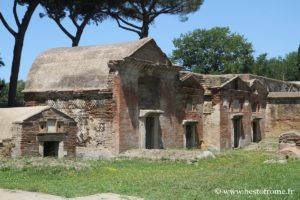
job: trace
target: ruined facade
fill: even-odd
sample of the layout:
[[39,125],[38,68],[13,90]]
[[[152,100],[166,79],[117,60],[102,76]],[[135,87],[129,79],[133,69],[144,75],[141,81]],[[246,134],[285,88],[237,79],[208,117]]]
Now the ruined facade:
[[264,138],[265,117],[266,104],[268,92],[263,84],[258,79],[252,79],[248,81],[244,81],[237,75],[231,75],[227,76],[219,75],[206,75],[188,72],[181,72],[181,74],[192,74],[205,89],[203,107],[203,146],[212,147],[217,150],[242,147],[247,145],[253,142],[257,142]]
[[74,157],[76,154],[76,149],[75,145],[77,130],[76,122],[71,118],[55,109],[47,106],[37,106],[35,107],[5,108],[0,109],[0,126],[1,124],[0,138],[2,141],[2,152],[5,151],[13,156],[24,156],[22,155],[41,156],[68,157]]
[[[48,106],[71,117],[76,123],[76,136],[72,144],[76,149],[76,156],[87,157],[111,156],[130,149],[141,148],[209,148],[217,150],[242,147],[254,142],[258,142],[280,124],[289,121],[293,124],[290,128],[299,129],[299,99],[300,85],[248,74],[206,75],[182,71],[180,67],[173,64],[150,37],[136,41],[109,45],[52,49],[43,53],[35,60],[30,71],[24,92],[26,107]],[[279,111],[285,109],[285,104],[294,113],[287,117]],[[291,98],[285,99],[285,93],[293,94]],[[275,92],[280,92],[281,97],[274,96]]]
[[[203,132],[202,119],[203,87],[192,77],[179,78],[180,67],[173,65],[152,39],[147,38],[138,41],[111,45],[100,46],[56,49],[50,50],[39,56],[31,68],[24,92],[25,96],[26,106],[32,106],[45,105],[53,107],[71,116],[77,123],[78,129],[76,145],[76,152],[78,156],[86,156],[93,157],[110,155],[134,148],[186,148],[200,147]],[[187,135],[183,134],[187,131]]]

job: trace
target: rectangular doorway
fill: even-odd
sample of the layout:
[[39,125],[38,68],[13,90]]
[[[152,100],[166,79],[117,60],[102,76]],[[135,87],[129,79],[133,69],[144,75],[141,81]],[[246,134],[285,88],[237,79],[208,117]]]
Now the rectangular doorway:
[[185,127],[186,134],[185,135],[186,144],[186,148],[189,149],[196,147],[196,140],[195,127],[196,129],[195,125],[191,124],[187,124]]
[[58,157],[59,142],[55,141],[45,141],[44,144],[44,151],[43,156],[46,157]]
[[155,147],[154,141],[155,139],[155,126],[154,128],[155,124],[154,117],[146,117],[146,127],[145,125],[146,129],[146,149],[154,149]]
[[233,121],[234,137],[234,146],[232,147],[237,148],[238,148],[240,144],[239,145],[241,135],[242,127],[242,121],[241,119],[243,118],[234,118]]
[[260,133],[259,121],[256,120],[252,122],[252,134],[253,142],[259,142],[261,140]]

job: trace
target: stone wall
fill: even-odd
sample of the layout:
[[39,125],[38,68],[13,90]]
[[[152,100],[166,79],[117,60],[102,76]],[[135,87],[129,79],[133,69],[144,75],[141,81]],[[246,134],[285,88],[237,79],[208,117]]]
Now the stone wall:
[[298,98],[280,98],[276,99],[268,99],[268,102],[266,112],[266,133],[267,137],[274,137],[278,138],[280,134],[289,131],[299,131],[300,129],[300,99]]
[[[65,157],[75,157],[76,153],[76,136],[77,130],[76,123],[72,120],[65,117],[51,110],[47,110],[40,114],[30,118],[25,121],[21,124],[22,128],[22,132],[20,136],[15,141],[16,151],[14,152],[18,152],[18,148],[20,148],[20,153],[19,155],[42,156],[40,150],[40,145],[39,136],[47,135],[47,133],[41,132],[40,127],[40,122],[47,121],[47,119],[54,119],[59,122],[63,122],[62,127],[63,133],[56,133],[52,135],[52,137],[56,135],[62,136],[63,140],[63,148],[62,150]],[[17,156],[19,154],[14,154]]]
[[221,112],[221,121],[220,125],[221,131],[221,149],[228,149],[233,147],[234,136],[234,132],[233,121],[236,118],[241,117],[242,123],[242,129],[239,142],[239,147],[243,147],[251,143],[251,110],[250,97],[249,99],[250,94],[245,91],[222,91]]
[[138,70],[133,68],[135,66],[123,66],[119,69],[119,73],[116,75],[114,83],[114,99],[116,100],[117,110],[117,117],[116,124],[118,127],[118,133],[119,135],[118,140],[119,144],[118,147],[120,152],[130,149],[139,148],[139,138],[138,129],[139,123],[138,118],[139,120],[138,99],[138,80],[139,74]]
[[[200,84],[192,78],[185,80],[181,80],[177,87],[176,94],[176,105],[171,105],[175,107],[176,119],[175,124],[176,122],[176,131],[178,132],[177,136],[177,140],[181,147],[185,147],[186,141],[186,126],[191,125],[195,128],[195,132],[196,146],[200,149],[203,142],[203,103],[204,99],[203,98],[204,90]],[[172,102],[172,99],[169,100]]]
[[115,131],[113,125],[113,120],[115,116],[115,110],[116,108],[114,100],[112,98],[112,92],[108,90],[106,91],[88,91],[66,92],[52,92],[25,94],[26,106],[43,105],[48,105],[72,117],[77,123],[78,130],[76,138],[76,145],[80,147],[86,147],[90,150],[94,149],[101,153],[102,150],[105,155],[108,150],[112,154],[118,153],[118,149],[116,147]]
[[[115,66],[115,71],[119,71],[115,75],[113,81],[114,88],[113,91],[113,98],[116,103],[116,116],[114,119],[114,126],[118,133],[119,151],[121,152],[130,149],[139,148],[143,148],[145,128],[145,119],[144,112],[149,112],[148,115],[157,117],[157,124],[160,140],[158,148],[180,148],[184,147],[185,128],[184,130],[183,120],[187,119],[197,121],[197,132],[199,143],[202,138],[203,127],[201,118],[202,114],[203,91],[199,94],[198,84],[191,89],[192,93],[178,89],[181,88],[177,69],[171,69],[165,66],[149,66],[145,63],[133,62],[128,61]],[[195,96],[194,91],[195,88],[199,102],[196,103],[197,110],[190,112],[186,112],[186,98],[190,95]]]
[[240,77],[244,80],[258,79],[259,80],[263,83],[269,92],[299,92],[300,90],[300,85],[299,85],[295,83],[284,81],[279,80],[265,77],[261,76],[254,75],[250,74],[240,74],[239,77]]
[[211,88],[209,94],[205,95],[203,107],[204,144],[209,147],[217,150],[228,149],[234,147],[234,126],[233,119],[241,119],[241,127],[239,143],[239,147],[243,147],[249,144],[253,141],[253,130],[252,124],[253,122],[257,123],[257,130],[259,139],[264,138],[265,114],[267,93],[260,91],[257,94],[258,88],[251,88],[244,83],[241,79],[237,79],[233,80],[221,88]]
[[114,98],[116,101],[118,115],[116,124],[117,124],[119,132],[119,148],[120,152],[130,149],[139,148],[143,142],[142,133],[144,128],[143,125],[143,117],[139,114],[144,110],[152,110],[161,111],[161,114],[157,114],[159,134],[161,138],[160,148],[174,148],[183,147],[183,142],[184,132],[182,122],[184,118],[180,113],[178,114],[176,99],[176,86],[178,79],[176,70],[165,70],[160,67],[157,69],[138,66],[129,63],[118,70],[118,76],[116,76],[114,84]]
[[[215,94],[213,97],[210,95],[206,95],[204,99],[203,110],[203,136],[204,146],[208,148],[217,149],[215,150],[220,150],[220,130],[221,132],[220,122],[221,118],[220,113],[221,106],[220,103],[220,98],[216,98]],[[214,98],[214,99],[211,98],[215,97]]]
[[11,154],[12,158],[13,157],[21,156],[21,146],[22,130],[22,125],[20,124],[15,124],[17,123],[13,124],[11,130],[13,134],[12,133],[12,138],[11,143],[13,144],[13,148]]

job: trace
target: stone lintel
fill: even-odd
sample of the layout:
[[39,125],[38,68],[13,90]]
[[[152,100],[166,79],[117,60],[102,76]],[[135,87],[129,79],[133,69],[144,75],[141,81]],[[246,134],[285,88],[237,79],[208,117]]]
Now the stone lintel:
[[235,113],[231,115],[231,119],[235,119],[243,117],[245,115],[242,113]]
[[199,123],[198,122],[198,120],[191,119],[187,119],[182,121],[182,125],[191,124]]
[[160,110],[150,110],[146,109],[148,110],[144,109],[141,109],[139,113],[139,117],[147,117],[151,115],[159,115],[164,113],[164,111]]

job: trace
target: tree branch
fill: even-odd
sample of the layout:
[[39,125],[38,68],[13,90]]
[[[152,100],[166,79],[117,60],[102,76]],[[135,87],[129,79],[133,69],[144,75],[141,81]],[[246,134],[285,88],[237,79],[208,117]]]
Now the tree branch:
[[181,9],[177,8],[175,8],[169,7],[168,9],[168,7],[163,9],[162,9],[159,11],[154,12],[156,13],[152,13],[152,16],[149,16],[149,21],[150,23],[158,16],[162,14],[168,13],[177,12]]
[[61,24],[59,19],[52,17],[52,18],[63,32],[72,40],[75,38],[68,30],[64,28],[62,24]]
[[17,34],[8,24],[3,16],[1,12],[0,13],[0,19],[3,24],[8,31],[15,37]]
[[149,5],[148,13],[151,13],[151,10],[154,10],[155,12],[155,8],[156,2],[154,0],[150,6]]
[[71,9],[70,10],[70,15],[69,16],[72,22],[75,26],[77,28],[79,28],[79,25],[76,21],[74,17]]
[[133,2],[129,2],[131,6],[135,8],[137,11],[142,12],[140,9],[140,7],[139,7]]
[[76,22],[75,18],[71,15],[69,16],[72,22],[76,28],[79,28],[80,25]]
[[141,29],[142,28],[138,26],[128,22],[120,17],[120,16],[117,15],[119,14],[111,13],[111,16],[117,20],[119,20],[123,23],[127,25],[137,29]]
[[17,1],[14,1],[13,9],[13,13],[15,20],[16,23],[19,28],[21,24],[20,23],[17,13]]
[[126,30],[131,31],[137,33],[140,37],[141,32],[140,34],[140,31],[135,30],[121,25],[118,19],[116,17],[115,19],[117,22],[119,27]]
[[84,28],[88,23],[92,17],[94,15],[90,14],[87,14],[84,18],[83,22],[81,24],[78,28]]

